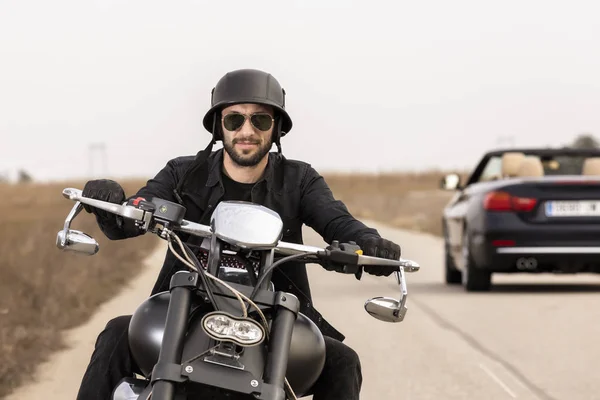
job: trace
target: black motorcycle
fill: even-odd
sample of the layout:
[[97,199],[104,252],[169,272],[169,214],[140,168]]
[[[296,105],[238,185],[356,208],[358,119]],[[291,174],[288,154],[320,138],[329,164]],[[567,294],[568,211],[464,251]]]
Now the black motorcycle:
[[[169,248],[190,270],[175,273],[170,282],[170,290],[151,296],[139,306],[133,315],[129,328],[130,353],[142,373],[123,379],[113,392],[112,400],[235,399],[289,400],[309,395],[312,387],[321,373],[325,359],[325,341],[317,325],[299,311],[299,300],[292,294],[275,290],[270,279],[274,269],[291,260],[316,264],[334,262],[344,267],[339,272],[357,274],[364,265],[384,265],[394,269],[401,288],[400,299],[377,297],[367,300],[364,307],[369,314],[384,322],[400,322],[405,318],[407,293],[404,272],[419,271],[419,264],[409,260],[391,260],[365,256],[356,244],[335,242],[325,248],[282,242],[283,222],[277,213],[263,206],[247,202],[227,201],[219,203],[212,215],[209,227],[183,219],[186,209],[178,204],[156,198],[149,200],[137,198],[120,205],[83,197],[81,190],[69,188],[63,190],[63,196],[76,202],[65,221],[64,229],[57,234],[57,246],[61,249],[92,255],[98,252],[99,246],[95,239],[80,231],[70,229],[70,225],[86,204],[132,220],[144,232],[151,232],[166,240]],[[177,236],[177,232],[198,236],[201,245],[194,250]]]

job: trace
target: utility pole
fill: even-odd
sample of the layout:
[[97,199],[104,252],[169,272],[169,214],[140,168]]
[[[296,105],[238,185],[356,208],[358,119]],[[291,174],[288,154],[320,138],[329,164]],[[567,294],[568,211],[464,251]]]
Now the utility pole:
[[91,177],[98,177],[95,175],[94,162],[94,155],[98,155],[100,160],[101,168],[101,172],[102,176],[108,176],[108,161],[107,156],[106,145],[103,141],[102,143],[91,143],[88,147],[88,154],[89,168],[88,175]]

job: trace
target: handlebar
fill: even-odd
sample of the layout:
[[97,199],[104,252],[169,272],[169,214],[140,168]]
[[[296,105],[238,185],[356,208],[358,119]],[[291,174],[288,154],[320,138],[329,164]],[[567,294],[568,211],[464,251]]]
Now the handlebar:
[[[316,256],[320,258],[339,259],[357,266],[373,265],[394,267],[398,267],[407,272],[417,272],[420,268],[419,264],[411,260],[404,259],[394,260],[362,255],[358,252],[349,253],[343,250],[318,247],[280,241],[274,248],[275,252],[282,255],[291,255],[302,254]],[[95,199],[84,197],[81,190],[73,188],[67,188],[62,191],[65,198],[103,210],[125,218],[135,220],[139,227],[145,231],[149,229],[151,223],[159,221],[155,216],[154,209],[139,204],[135,205],[124,203],[120,205]],[[171,226],[172,230],[205,238],[212,236],[213,232],[210,226],[205,225],[182,219],[179,223]]]
[[[120,205],[95,199],[84,197],[81,190],[72,188],[64,188],[63,197],[77,202],[65,220],[64,229],[57,234],[57,247],[64,250],[71,250],[93,255],[98,251],[98,243],[91,237],[82,232],[70,229],[71,222],[83,208],[83,204],[100,209],[124,218],[134,220],[136,226],[144,233],[150,231],[169,241],[169,247],[176,231],[204,238],[211,238],[215,232],[208,226],[183,219],[186,207],[157,198],[148,201],[140,197],[128,201]],[[375,265],[388,267],[395,273],[400,289],[400,298],[376,297],[366,300],[364,308],[371,316],[386,322],[399,322],[403,321],[407,311],[406,303],[408,294],[404,272],[417,272],[420,268],[419,264],[411,260],[401,259],[395,260],[363,255],[359,246],[352,242],[340,244],[336,241],[324,248],[280,241],[260,248],[264,250],[271,250],[285,257],[269,266],[267,270],[272,269],[281,263],[293,259],[320,264],[329,269],[329,264],[324,265],[319,261],[329,261],[336,265],[334,270],[343,273],[359,273],[361,266]],[[267,271],[263,271],[259,281],[268,277]],[[238,297],[243,309],[245,307],[242,298]],[[240,296],[234,289],[230,288],[236,296]],[[261,287],[257,282],[255,289]],[[179,241],[182,250],[184,245]],[[158,229],[156,225],[164,225]]]

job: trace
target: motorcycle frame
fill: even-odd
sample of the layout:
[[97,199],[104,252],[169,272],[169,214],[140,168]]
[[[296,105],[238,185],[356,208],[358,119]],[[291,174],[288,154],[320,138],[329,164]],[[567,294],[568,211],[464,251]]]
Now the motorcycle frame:
[[[294,325],[299,312],[300,304],[295,295],[281,291],[274,292],[260,288],[252,301],[259,306],[265,315],[271,315],[272,324],[268,336],[266,359],[262,378],[253,375],[251,371],[229,368],[225,374],[212,364],[207,363],[200,359],[187,363],[181,363],[185,337],[191,312],[192,296],[199,295],[207,301],[208,297],[199,273],[194,271],[178,271],[171,278],[169,291],[171,295],[166,318],[164,333],[158,360],[153,369],[150,381],[152,388],[152,398],[156,400],[171,400],[175,398],[177,385],[186,381],[219,388],[253,396],[257,399],[266,400],[285,400],[286,396],[284,388],[291,341]],[[208,271],[216,276],[220,255],[220,240],[213,235],[208,258]],[[236,299],[235,295],[227,289],[208,282],[214,295],[221,298]],[[230,286],[250,298],[254,287],[228,282]],[[262,256],[260,272],[264,271],[268,260],[272,260],[272,251],[268,257]],[[265,279],[263,286],[268,285],[270,279]]]

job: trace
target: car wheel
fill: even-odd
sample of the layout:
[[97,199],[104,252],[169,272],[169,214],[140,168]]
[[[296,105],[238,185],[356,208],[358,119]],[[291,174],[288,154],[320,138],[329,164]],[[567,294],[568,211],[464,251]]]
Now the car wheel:
[[464,271],[462,274],[462,283],[466,291],[488,291],[491,287],[491,272],[478,268],[473,259],[470,250],[470,242],[468,234],[465,229],[465,237],[463,238],[462,251],[465,266]]
[[456,266],[449,248],[449,245],[445,239],[445,280],[446,284],[461,284],[462,280],[462,272],[456,268]]

